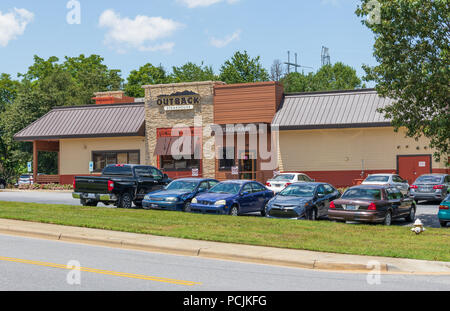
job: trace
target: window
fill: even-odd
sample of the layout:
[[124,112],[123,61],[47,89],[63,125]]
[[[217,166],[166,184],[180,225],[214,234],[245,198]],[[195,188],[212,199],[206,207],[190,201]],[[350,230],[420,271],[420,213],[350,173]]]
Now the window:
[[140,164],[140,151],[92,151],[92,159],[94,163],[94,172],[101,172],[107,165],[116,164]]
[[219,183],[218,181],[214,181],[210,180],[209,183],[209,189],[213,187]]
[[368,182],[386,182],[386,184],[389,180],[389,176],[382,176],[378,175],[375,175],[367,177],[365,181]]
[[343,194],[342,199],[353,199],[374,200],[381,200],[381,193],[380,189],[376,189],[358,188],[350,188]]
[[172,155],[168,155],[164,156],[160,156],[160,167],[165,170],[168,171],[185,171],[195,169],[200,169],[200,160],[198,159],[193,159],[193,155],[189,156],[190,157],[186,156],[187,159],[184,157],[180,159],[174,159]]
[[209,189],[208,182],[206,181],[202,182],[201,182],[199,186],[199,189]]
[[386,188],[387,196],[388,200],[397,200],[402,198],[403,197],[402,193],[398,190],[394,188],[388,188],[387,190]]
[[335,189],[329,185],[325,184],[327,185],[324,185],[324,186],[326,193],[326,194],[330,194],[334,193]]
[[162,179],[163,177],[162,173],[157,169],[153,167],[136,167],[135,170],[135,175],[138,177],[142,177],[158,179]]
[[393,182],[400,183],[404,183],[403,179],[396,175],[394,176],[393,177]]
[[293,174],[281,174],[276,176],[271,180],[278,181],[292,181],[294,179],[295,175]]
[[223,148],[219,151],[219,155],[223,155],[221,160],[219,156],[219,169],[220,171],[229,170],[235,165],[234,147],[226,147],[228,148]]
[[132,176],[132,171],[131,167],[127,166],[110,166],[105,169],[104,168],[103,175],[112,176]]
[[253,191],[252,187],[250,183],[246,184],[245,184],[242,190],[243,194],[244,192],[253,193]]
[[266,190],[265,187],[264,187],[261,185],[257,183],[252,183],[253,193],[261,192]]
[[319,185],[317,189],[317,194],[321,194],[325,195],[326,193],[325,189],[323,185]]

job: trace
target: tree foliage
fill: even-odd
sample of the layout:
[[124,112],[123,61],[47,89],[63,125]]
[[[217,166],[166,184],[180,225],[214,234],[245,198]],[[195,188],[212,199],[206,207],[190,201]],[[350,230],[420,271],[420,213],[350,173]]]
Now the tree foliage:
[[204,66],[203,63],[201,65],[197,65],[191,62],[189,62],[184,65],[179,67],[172,67],[172,80],[174,83],[185,82],[208,81],[214,81],[218,79],[218,78],[214,73],[212,66]]
[[248,55],[247,51],[241,52],[238,51],[233,55],[231,59],[226,61],[222,66],[220,70],[220,80],[228,84],[239,83],[245,83],[256,82],[269,81],[269,75],[266,69],[265,70],[260,62],[260,57],[252,58]]
[[[450,116],[449,112],[450,92],[450,63],[449,44],[450,22],[450,4],[448,0],[378,0],[380,8],[375,11],[368,0],[362,0],[356,12],[359,17],[364,18],[363,23],[375,34],[374,55],[379,65],[372,67],[364,66],[367,80],[371,80],[377,83],[377,91],[383,96],[389,97],[395,100],[393,104],[381,110],[388,118],[392,119],[392,123],[396,130],[402,127],[407,128],[407,136],[417,138],[423,135],[431,141],[430,146],[438,151],[434,154],[436,159],[447,158],[450,151]],[[379,20],[372,15],[379,14]]]
[[145,91],[142,87],[143,85],[166,84],[171,82],[171,77],[167,74],[165,70],[161,65],[157,67],[154,66],[150,63],[148,63],[142,66],[137,70],[133,70],[128,77],[127,82],[124,88],[125,92],[127,96],[136,97],[145,97]]
[[360,88],[365,86],[357,75],[355,70],[351,67],[340,62],[338,62],[333,65],[326,65],[322,67],[315,73],[309,73],[307,74],[294,72],[287,75],[281,80],[285,88],[285,92],[306,92],[317,91],[342,90]]

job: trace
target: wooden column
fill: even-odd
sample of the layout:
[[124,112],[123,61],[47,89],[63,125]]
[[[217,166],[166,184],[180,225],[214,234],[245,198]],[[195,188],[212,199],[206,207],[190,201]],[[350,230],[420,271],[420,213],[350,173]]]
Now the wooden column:
[[37,179],[38,163],[38,145],[37,141],[33,141],[33,179],[35,183]]

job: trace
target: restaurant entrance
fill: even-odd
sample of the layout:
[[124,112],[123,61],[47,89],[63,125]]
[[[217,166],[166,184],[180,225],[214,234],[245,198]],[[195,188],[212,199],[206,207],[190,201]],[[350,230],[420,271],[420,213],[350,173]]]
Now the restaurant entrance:
[[240,179],[256,180],[257,179],[256,175],[257,167],[257,152],[255,151],[241,151],[239,155],[238,154],[239,164]]

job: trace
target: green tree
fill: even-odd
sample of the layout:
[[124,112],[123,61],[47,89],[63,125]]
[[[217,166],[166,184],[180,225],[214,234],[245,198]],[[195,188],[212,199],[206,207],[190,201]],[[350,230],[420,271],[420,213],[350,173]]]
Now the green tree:
[[315,73],[309,73],[307,74],[294,72],[287,75],[281,80],[285,88],[285,92],[305,92],[318,91],[341,90],[360,88],[365,86],[357,75],[356,71],[351,67],[340,62],[338,62],[333,65],[327,65],[322,67]]
[[172,81],[176,83],[183,82],[207,81],[214,81],[218,79],[213,70],[211,66],[204,66],[203,63],[201,65],[197,65],[191,62],[189,62],[179,67],[172,67]]
[[260,57],[252,58],[248,55],[247,50],[242,53],[238,51],[233,55],[231,59],[226,61],[222,66],[220,72],[220,80],[228,84],[239,83],[247,83],[254,82],[269,81],[269,75],[266,69],[264,69],[260,62]]
[[364,66],[367,75],[365,79],[377,82],[376,89],[380,95],[396,100],[392,105],[380,110],[390,119],[397,132],[400,127],[406,128],[407,136],[417,138],[423,135],[430,140],[430,147],[437,149],[435,157],[438,161],[443,157],[446,164],[450,150],[450,115],[449,111],[450,93],[450,56],[449,52],[450,14],[450,2],[446,0],[378,0],[379,8],[374,8],[369,0],[363,0],[355,13],[363,19],[362,23],[375,33],[374,55],[379,65],[371,67]]
[[162,66],[156,67],[150,63],[147,64],[139,68],[139,70],[133,70],[128,77],[127,82],[124,88],[125,92],[127,96],[136,97],[145,97],[145,92],[142,86],[144,85],[165,84],[171,82],[171,77],[167,74],[165,70]]

